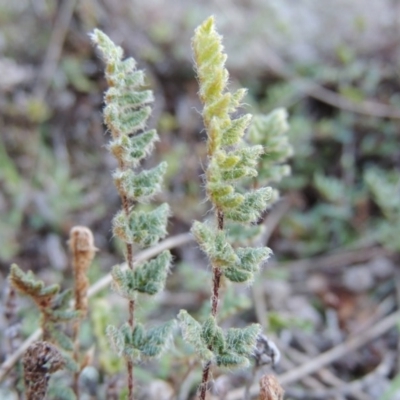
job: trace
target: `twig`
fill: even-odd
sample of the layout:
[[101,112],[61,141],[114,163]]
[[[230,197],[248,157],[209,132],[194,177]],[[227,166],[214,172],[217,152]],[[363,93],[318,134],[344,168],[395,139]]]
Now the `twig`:
[[[184,234],[180,234],[169,238],[161,242],[153,247],[140,252],[136,256],[135,263],[139,263],[155,256],[165,250],[181,246],[193,240],[192,234],[186,233]],[[0,367],[0,382],[3,380],[11,369],[22,356],[31,344],[39,339],[42,333],[41,329],[39,328],[26,339],[13,354],[4,361]],[[99,280],[88,289],[88,298],[92,297],[102,290],[109,286],[112,281],[111,274],[108,274]],[[124,263],[123,268],[125,269],[128,267]]]
[[191,363],[188,367],[188,368],[179,386],[179,391],[177,395],[177,400],[184,400],[189,398],[189,395],[194,382],[198,383],[197,382],[198,375],[196,370],[194,368],[195,364]]
[[[375,339],[385,333],[392,328],[396,326],[400,319],[400,311],[396,311],[379,322],[368,330],[354,337],[349,338],[348,340],[317,356],[308,362],[303,364],[298,367],[279,376],[279,379],[282,385],[286,385],[297,381],[310,374],[314,373],[323,367],[344,356],[350,352],[356,350],[367,343]],[[226,400],[238,400],[243,398],[244,389],[240,388],[230,392]],[[258,392],[258,386],[254,384],[251,388],[250,393],[255,396]]]
[[308,81],[302,81],[302,90],[310,96],[334,107],[357,113],[379,118],[385,118],[400,119],[400,112],[395,108],[379,102],[370,100],[365,100],[359,103],[350,100],[345,97],[312,82]]
[[[344,383],[339,387],[330,388],[311,391],[297,390],[287,390],[287,392],[292,398],[308,400],[314,399],[323,400],[340,393],[342,395],[348,395],[355,391],[360,392],[367,383],[375,380],[378,381],[389,374],[394,362],[394,356],[391,354],[387,354],[376,368],[371,372],[361,378],[348,383]],[[370,396],[364,394],[362,400],[369,400]]]
[[[306,351],[307,351],[307,355],[297,350],[292,348],[288,351],[288,355],[299,364],[306,362],[311,358],[317,355],[318,351],[311,341],[307,342],[302,338],[297,339],[297,341],[300,346]],[[316,373],[316,377],[320,379],[324,384],[319,386],[318,388],[314,388],[317,392],[324,390],[326,385],[336,387],[336,388],[341,387],[346,384],[343,380],[339,379],[336,375],[334,375],[330,369],[326,368],[320,368]],[[355,400],[367,400],[364,394],[359,390],[355,390],[351,393]],[[279,341],[276,341],[278,345],[279,345]]]
[[[5,355],[12,354],[16,350],[21,339],[20,324],[16,321],[17,312],[16,293],[16,289],[10,284],[8,284],[7,291],[4,303],[4,317],[7,322],[8,327],[5,331],[5,335],[4,335],[8,342],[8,347]],[[18,384],[18,372],[10,380],[11,383],[15,388],[17,395],[18,400],[22,400],[25,398],[23,389]]]
[[[136,254],[135,263],[141,262],[151,258],[162,252],[162,251],[178,247],[184,244],[188,243],[193,240],[193,236],[189,233],[184,233],[169,238],[162,241],[155,246],[144,250]],[[89,288],[88,292],[88,296],[91,297],[108,286],[113,281],[110,273],[99,280]],[[123,264],[123,269],[127,268],[127,264]]]
[[[318,389],[324,387],[324,385],[315,377],[311,375],[310,376],[306,376],[302,378],[301,382],[306,388],[311,389]],[[283,354],[281,362],[280,360],[280,365],[285,371],[294,369],[298,366],[292,360],[288,358],[286,354]]]
[[36,84],[33,90],[34,96],[42,100],[45,98],[48,88],[56,70],[61,54],[66,35],[77,1],[78,0],[69,0],[61,2],[62,4],[55,21],[54,26],[47,51],[38,76]]
[[352,101],[341,95],[325,88],[320,85],[315,83],[308,79],[304,79],[300,77],[288,68],[283,61],[278,55],[269,51],[264,51],[264,59],[268,67],[274,74],[291,82],[298,87],[300,91],[312,97],[332,106],[352,112],[380,118],[385,118],[400,119],[400,112],[397,108],[375,101],[369,100],[365,100],[359,103]]
[[319,273],[325,270],[333,270],[333,269],[351,264],[360,263],[367,261],[374,257],[381,257],[391,255],[392,251],[378,247],[373,247],[371,248],[367,248],[336,252],[325,256],[304,259],[292,262],[283,263],[279,263],[279,268],[285,268],[295,273],[304,273],[318,269]]
[[400,311],[396,311],[379,322],[368,330],[356,336],[350,338],[346,341],[323,353],[296,369],[283,374],[280,378],[282,384],[286,384],[295,382],[303,376],[313,373],[322,367],[331,363],[336,360],[357,349],[369,342],[385,333],[399,322],[400,316]]
[[4,318],[6,319],[8,327],[6,335],[8,338],[8,352],[11,353],[15,350],[16,345],[15,341],[19,335],[19,331],[18,326],[16,323],[16,311],[17,307],[16,302],[16,289],[9,284],[7,288],[7,292],[5,300],[4,311]]

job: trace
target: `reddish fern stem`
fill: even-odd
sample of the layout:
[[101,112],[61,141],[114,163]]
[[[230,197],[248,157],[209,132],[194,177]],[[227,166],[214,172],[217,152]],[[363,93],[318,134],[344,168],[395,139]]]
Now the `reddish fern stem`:
[[[133,367],[133,363],[131,360],[127,360],[128,384],[128,400],[134,400],[134,386]],[[133,245],[129,243],[126,243],[126,259],[129,269],[134,270]],[[134,326],[135,300],[129,300],[128,321],[129,325],[133,332]],[[125,215],[128,216],[130,207],[129,201],[126,195],[122,193],[120,193],[122,205]],[[121,169],[124,169],[125,167],[121,162],[120,165]]]
[[[220,294],[219,291],[221,284],[222,270],[217,267],[213,267],[213,289],[211,299],[212,306],[211,313],[214,318],[216,318],[218,309],[219,297]],[[211,367],[211,363],[209,360],[205,365],[203,369],[202,376],[202,382],[199,388],[200,391],[199,396],[199,400],[205,400],[208,386],[209,376]],[[224,227],[224,215],[222,210],[217,209],[216,214],[217,219],[218,229],[222,231]]]

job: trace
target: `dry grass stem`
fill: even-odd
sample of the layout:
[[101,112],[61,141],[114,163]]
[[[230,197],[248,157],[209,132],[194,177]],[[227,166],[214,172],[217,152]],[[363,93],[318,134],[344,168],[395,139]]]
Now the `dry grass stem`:
[[[92,232],[87,227],[81,226],[74,226],[70,232],[69,246],[72,256],[72,265],[74,273],[75,303],[75,310],[80,312],[79,318],[75,320],[73,327],[73,340],[74,344],[73,357],[74,361],[78,364],[78,371],[74,373],[73,384],[73,390],[78,400],[80,399],[79,390],[79,379],[80,373],[83,368],[80,364],[79,355],[79,334],[81,319],[86,316],[88,307],[88,293],[89,281],[87,277],[87,272],[91,264],[97,249],[94,245],[94,240]],[[83,363],[88,364],[87,361]]]
[[277,379],[274,375],[264,375],[260,381],[260,391],[259,400],[283,400],[284,391]]
[[97,249],[94,245],[93,233],[87,228],[83,226],[76,226],[71,229],[70,234],[69,246],[72,254],[72,264],[74,273],[75,287],[75,309],[81,312],[81,318],[87,314],[87,294],[89,283],[87,276],[87,271],[91,264]]

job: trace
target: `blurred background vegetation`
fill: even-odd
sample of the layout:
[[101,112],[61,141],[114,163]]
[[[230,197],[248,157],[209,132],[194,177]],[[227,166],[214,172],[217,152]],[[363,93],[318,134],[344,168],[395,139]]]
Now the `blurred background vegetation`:
[[[21,0],[12,2],[0,0],[0,286],[5,289],[10,262],[16,262],[25,270],[31,269],[49,283],[71,280],[66,241],[71,226],[84,224],[94,231],[95,242],[100,251],[90,276],[92,283],[121,261],[121,252],[111,235],[111,220],[120,204],[109,173],[116,165],[105,147],[107,139],[101,113],[105,86],[102,63],[90,44],[88,32],[97,27],[103,30],[145,69],[156,98],[151,125],[158,128],[161,139],[155,156],[170,163],[162,201],[168,201],[174,213],[168,228],[171,235],[187,231],[194,219],[202,219],[206,210],[201,176],[205,159],[204,138],[190,43],[194,28],[211,14],[215,14],[218,31],[224,35],[231,86],[249,88],[246,111],[265,114],[280,106],[289,109],[290,141],[293,146],[292,175],[279,184],[283,199],[270,213],[271,221],[269,244],[275,254],[275,261],[263,274],[270,280],[263,286],[262,299],[272,312],[265,316],[269,329],[279,334],[286,330],[312,335],[320,349],[352,332],[385,300],[395,297],[395,267],[400,247],[400,1],[389,0],[343,0],[324,2],[317,0],[170,1],[150,0]],[[173,316],[181,306],[198,310],[200,303],[208,298],[204,260],[194,245],[174,250],[178,274],[170,276],[169,291],[182,297],[167,296],[162,306]],[[93,330],[87,329],[87,345],[95,334],[101,357],[96,367],[100,375],[119,370],[118,360],[104,357],[107,348],[101,333],[106,324],[104,299],[96,298],[92,305]],[[361,358],[354,362],[335,366],[347,377],[361,376],[379,361]],[[243,297],[227,296],[240,318],[254,319],[253,305]],[[22,306],[18,321],[22,337],[35,328],[34,317],[25,315]],[[168,360],[148,373],[176,384],[169,374]],[[155,320],[162,316],[153,303],[141,311]],[[328,262],[331,254],[342,256],[339,266]],[[2,360],[10,350],[3,340],[0,349]],[[328,323],[331,310],[336,317],[335,329]],[[11,324],[1,315],[0,328]],[[321,265],[307,261],[318,255]]]

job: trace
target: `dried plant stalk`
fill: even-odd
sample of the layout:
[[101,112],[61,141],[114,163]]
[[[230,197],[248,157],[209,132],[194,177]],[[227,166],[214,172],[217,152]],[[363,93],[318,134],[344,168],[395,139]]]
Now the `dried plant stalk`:
[[88,307],[88,293],[89,282],[87,276],[87,272],[91,264],[97,249],[94,245],[94,240],[92,232],[87,227],[81,226],[76,226],[71,229],[70,234],[69,246],[72,254],[72,265],[74,273],[75,303],[75,310],[79,311],[80,315],[75,321],[73,325],[73,339],[74,345],[73,356],[74,360],[78,365],[78,370],[74,374],[73,385],[73,389],[77,399],[79,400],[79,376],[82,369],[79,360],[79,333],[81,320],[86,316]]
[[75,309],[81,313],[81,317],[85,316],[87,312],[87,291],[89,286],[89,282],[87,276],[87,271],[91,264],[97,249],[94,245],[94,240],[92,232],[87,227],[81,226],[76,226],[71,229],[70,234],[69,246],[72,254],[72,264],[74,273],[75,285]]
[[284,391],[277,379],[274,375],[269,375],[267,374],[262,377],[260,381],[260,391],[259,400],[283,400]]

